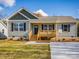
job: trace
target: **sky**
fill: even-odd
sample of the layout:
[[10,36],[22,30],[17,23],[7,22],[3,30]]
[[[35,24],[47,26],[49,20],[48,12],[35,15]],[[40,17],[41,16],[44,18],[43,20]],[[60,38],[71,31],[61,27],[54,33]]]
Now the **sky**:
[[13,13],[15,12],[19,9],[23,7],[30,11],[30,12],[34,12],[40,9],[41,9],[45,12],[50,16],[72,16],[78,18],[79,18],[79,0],[0,0],[0,17],[4,17],[9,16]]

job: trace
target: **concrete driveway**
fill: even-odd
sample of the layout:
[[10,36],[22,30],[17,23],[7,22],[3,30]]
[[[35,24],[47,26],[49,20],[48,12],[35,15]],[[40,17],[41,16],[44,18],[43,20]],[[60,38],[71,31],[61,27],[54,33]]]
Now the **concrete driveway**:
[[51,53],[51,59],[79,59],[79,43],[77,42],[54,42],[52,43],[51,41],[50,45]]

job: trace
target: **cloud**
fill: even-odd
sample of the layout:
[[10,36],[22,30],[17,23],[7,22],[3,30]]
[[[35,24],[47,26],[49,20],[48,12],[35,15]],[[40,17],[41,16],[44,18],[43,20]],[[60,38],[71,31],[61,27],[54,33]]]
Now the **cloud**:
[[0,6],[0,14],[2,14],[4,10],[4,8]]
[[4,10],[2,9],[4,8],[0,6],[0,11]]
[[16,1],[14,0],[0,0],[0,4],[1,4],[6,7],[10,7],[14,6]]
[[11,7],[15,5],[16,0],[0,0],[0,18],[4,17],[5,14],[4,13],[5,8],[7,7]]

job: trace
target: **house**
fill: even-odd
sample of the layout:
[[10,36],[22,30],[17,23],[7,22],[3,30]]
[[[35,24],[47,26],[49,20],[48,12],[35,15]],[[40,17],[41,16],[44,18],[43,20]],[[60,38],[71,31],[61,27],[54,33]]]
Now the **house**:
[[0,31],[1,35],[0,33],[0,38],[5,38],[20,37],[26,37],[30,40],[36,40],[47,39],[45,40],[53,38],[69,37],[79,37],[79,21],[74,18],[70,16],[50,16],[42,17],[38,17],[34,14],[23,8],[20,9],[16,12],[12,14],[12,15],[8,17],[3,19],[4,20],[0,20]]

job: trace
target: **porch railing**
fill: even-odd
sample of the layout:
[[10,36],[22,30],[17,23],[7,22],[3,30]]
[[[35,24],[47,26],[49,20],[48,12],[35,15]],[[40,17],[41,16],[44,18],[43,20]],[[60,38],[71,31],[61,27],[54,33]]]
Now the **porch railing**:
[[29,34],[29,39],[31,39],[32,35],[32,31],[30,31]]
[[37,39],[39,39],[41,37],[47,37],[52,38],[56,36],[56,31],[38,31]]

